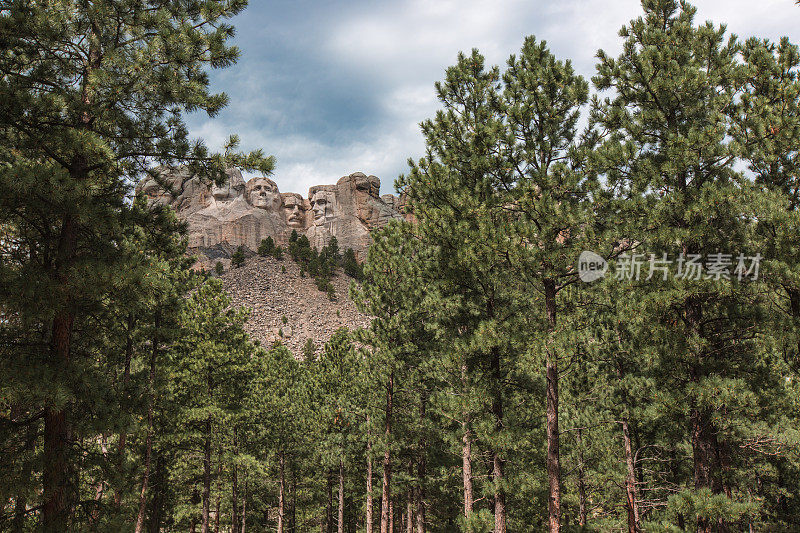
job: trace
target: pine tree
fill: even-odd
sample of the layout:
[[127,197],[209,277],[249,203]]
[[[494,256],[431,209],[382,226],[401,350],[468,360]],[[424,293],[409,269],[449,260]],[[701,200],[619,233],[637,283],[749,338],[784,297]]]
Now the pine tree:
[[506,489],[505,378],[515,354],[509,345],[513,336],[510,318],[516,313],[511,290],[514,284],[499,247],[504,240],[506,215],[504,209],[512,200],[504,194],[501,180],[505,163],[500,147],[504,127],[496,105],[499,96],[500,76],[497,67],[486,69],[481,55],[474,49],[470,57],[460,53],[457,64],[447,69],[444,82],[436,84],[437,95],[446,108],[434,118],[421,123],[428,154],[418,162],[410,161],[411,169],[409,175],[400,179],[398,185],[408,196],[409,210],[416,217],[421,238],[436,251],[435,269],[442,284],[441,297],[447,301],[445,314],[437,318],[454,341],[453,349],[461,351],[467,374],[482,384],[482,394],[491,422],[483,435],[491,461],[491,496],[495,532],[505,532],[507,527]]
[[[189,6],[160,1],[144,7],[109,1],[97,3],[62,2],[58,5],[18,2],[0,18],[0,31],[7,53],[0,60],[4,81],[0,90],[0,155],[3,159],[0,183],[3,201],[15,205],[12,211],[4,211],[2,226],[28,231],[43,261],[28,261],[24,279],[33,286],[24,307],[42,310],[37,319],[40,328],[49,323],[47,336],[38,342],[47,346],[48,355],[36,367],[51,378],[31,388],[44,392],[36,401],[44,410],[44,466],[42,478],[42,524],[45,531],[67,531],[78,490],[73,486],[78,424],[81,410],[72,398],[82,396],[70,386],[84,365],[91,340],[79,334],[91,309],[107,295],[121,258],[113,251],[129,222],[129,208],[124,201],[129,179],[153,171],[153,163],[168,164],[189,160],[191,170],[221,180],[228,164],[270,172],[274,161],[258,152],[243,156],[232,153],[238,139],[231,139],[227,156],[210,154],[201,142],[190,143],[180,113],[199,109],[214,116],[226,103],[226,96],[210,94],[205,66],[224,67],[236,60],[237,50],[225,44],[233,29],[223,22],[244,9],[245,3],[200,2]],[[3,312],[16,313],[16,309],[8,306]]]
[[349,247],[345,252],[343,258],[343,270],[345,274],[358,281],[363,280],[363,270],[356,258],[354,251]]
[[[725,40],[725,30],[710,23],[694,26],[694,7],[671,0],[645,0],[643,16],[622,29],[623,53],[617,60],[600,51],[595,82],[599,90],[614,89],[615,96],[594,102],[593,122],[608,133],[601,150],[609,187],[625,199],[625,239],[639,244],[652,258],[671,258],[684,275],[692,262],[704,269],[701,275],[656,277],[642,286],[636,312],[645,314],[662,390],[676,395],[683,407],[674,423],[689,430],[685,437],[691,450],[692,466],[691,482],[685,484],[683,492],[670,498],[669,509],[681,524],[690,519],[699,531],[713,531],[741,521],[745,513],[754,511],[750,498],[733,475],[732,465],[746,459],[739,451],[746,441],[745,420],[762,416],[754,405],[745,406],[744,396],[780,392],[778,376],[746,370],[770,366],[755,341],[763,328],[763,302],[756,284],[738,280],[732,258],[757,256],[748,237],[755,206],[761,201],[759,193],[735,166],[744,146],[735,140],[747,68],[741,63],[741,45],[733,36]],[[706,269],[714,254],[727,266],[727,275],[715,276]]]
[[263,257],[270,256],[272,255],[275,248],[274,241],[270,235],[265,239],[263,239],[259,245],[258,254]]
[[190,452],[184,467],[202,479],[200,490],[202,507],[201,516],[202,532],[209,532],[210,520],[213,451],[218,449],[227,424],[238,410],[252,372],[252,348],[243,329],[247,314],[244,310],[230,309],[230,299],[223,293],[220,281],[212,279],[205,282],[190,296],[183,318],[184,330],[172,354],[171,368],[174,376],[170,383],[170,401],[174,411],[174,439]]
[[543,42],[539,43],[532,37],[527,37],[518,58],[513,55],[503,76],[504,90],[496,104],[499,114],[506,117],[505,134],[501,145],[509,160],[500,179],[505,189],[510,191],[505,208],[509,213],[507,242],[511,243],[507,252],[511,265],[528,285],[544,296],[540,303],[546,323],[547,340],[543,348],[546,372],[547,464],[549,491],[549,532],[561,531],[561,474],[559,452],[559,361],[570,347],[559,338],[558,317],[560,313],[559,293],[579,280],[573,264],[582,250],[595,249],[592,223],[598,220],[597,182],[584,170],[575,137],[580,108],[588,99],[588,84],[583,78],[575,74],[570,63],[557,61]]
[[234,268],[238,268],[244,264],[245,260],[244,250],[243,246],[239,246],[236,250],[231,257],[231,264]]
[[[383,404],[382,444],[383,449],[381,491],[380,532],[385,533],[389,530],[391,518],[390,507],[394,492],[392,481],[398,467],[396,454],[401,434],[397,436],[399,416],[395,413],[402,413],[398,392],[403,387],[413,387],[412,369],[416,368],[425,352],[421,348],[427,337],[422,319],[424,310],[420,304],[424,296],[418,273],[426,261],[408,224],[392,222],[386,227],[374,233],[364,268],[365,278],[361,287],[351,287],[351,295],[359,310],[375,317],[369,328],[360,331],[357,339],[370,347],[368,366],[374,374],[371,378],[382,384]],[[368,460],[371,461],[371,439],[368,438]],[[367,507],[371,509],[371,493]],[[369,420],[364,421],[369,427]]]

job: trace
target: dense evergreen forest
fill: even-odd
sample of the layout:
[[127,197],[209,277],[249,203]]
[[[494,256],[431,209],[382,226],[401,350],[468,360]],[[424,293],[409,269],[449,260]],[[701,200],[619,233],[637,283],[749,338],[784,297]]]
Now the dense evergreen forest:
[[[675,0],[642,0],[643,11],[620,31],[620,57],[598,52],[595,76],[588,82],[531,36],[503,67],[489,66],[477,50],[459,56],[435,88],[442,109],[421,125],[426,150],[395,183],[407,199],[409,222],[394,222],[376,233],[363,265],[348,256],[352,299],[375,320],[366,330],[339,330],[330,341],[296,359],[283,345],[257,346],[243,331],[248,311],[232,307],[215,275],[191,271],[183,227],[172,211],[133,197],[133,184],[144,176],[160,177],[155,165],[184,165],[210,181],[222,182],[227,166],[270,174],[275,161],[260,152],[240,153],[235,134],[220,154],[191,139],[183,118],[186,112],[218,113],[228,98],[211,91],[207,69],[228,67],[237,57],[228,20],[246,7],[244,0],[8,0],[0,6],[0,531],[390,532],[687,531],[800,531],[800,89],[798,48],[787,40],[739,39],[720,26],[694,21],[694,7]],[[283,261],[310,259],[324,284],[337,262],[295,250]],[[577,259],[587,250],[596,275],[590,281]]]

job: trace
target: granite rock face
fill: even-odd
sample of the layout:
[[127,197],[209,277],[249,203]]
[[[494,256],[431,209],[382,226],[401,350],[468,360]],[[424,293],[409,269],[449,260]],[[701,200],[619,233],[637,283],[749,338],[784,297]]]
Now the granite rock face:
[[171,205],[182,219],[188,223],[190,248],[200,251],[234,249],[240,244],[255,252],[263,238],[271,237],[279,245],[285,246],[293,230],[306,235],[313,246],[321,249],[335,236],[341,250],[352,248],[359,259],[364,259],[370,240],[370,232],[386,225],[391,219],[402,219],[404,199],[391,195],[379,195],[380,179],[358,172],[340,178],[335,185],[319,185],[310,188],[306,199],[299,193],[281,193],[276,183],[267,177],[257,177],[245,182],[240,171],[236,169],[227,170],[227,182],[221,186],[205,183],[184,169],[163,171],[161,180],[146,179],[137,183],[136,192],[147,196],[150,201],[159,205]]
[[299,358],[308,339],[312,339],[318,352],[339,328],[345,327],[351,330],[369,325],[370,319],[358,311],[348,295],[348,289],[352,279],[337,271],[333,276],[331,282],[335,290],[335,300],[331,301],[326,293],[320,291],[310,276],[301,277],[299,265],[289,259],[278,261],[273,258],[256,256],[247,259],[241,268],[227,268],[220,278],[234,307],[244,306],[251,311],[245,329],[253,340],[257,340],[266,348],[278,341],[287,346],[294,355]]

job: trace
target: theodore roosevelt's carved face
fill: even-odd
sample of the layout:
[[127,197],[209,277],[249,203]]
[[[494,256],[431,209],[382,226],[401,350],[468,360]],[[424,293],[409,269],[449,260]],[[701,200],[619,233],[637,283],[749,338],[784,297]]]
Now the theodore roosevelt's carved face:
[[334,201],[335,197],[333,192],[329,191],[317,191],[313,196],[311,200],[314,219],[314,224],[319,226],[323,224],[334,216]]
[[248,202],[255,207],[271,211],[278,211],[282,203],[280,194],[277,185],[271,180],[264,177],[251,179],[246,186],[246,198]]
[[299,229],[305,228],[306,214],[306,208],[302,196],[295,193],[282,194],[283,204],[283,211],[286,222],[289,227]]

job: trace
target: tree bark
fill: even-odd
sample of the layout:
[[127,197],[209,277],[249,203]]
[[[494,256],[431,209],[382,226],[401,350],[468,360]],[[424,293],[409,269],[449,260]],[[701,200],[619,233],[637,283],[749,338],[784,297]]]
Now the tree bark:
[[[506,533],[506,516],[504,478],[504,461],[501,456],[500,450],[494,449],[492,452],[492,478],[494,485],[494,533]],[[492,411],[495,418],[495,431],[499,433],[503,428],[503,420],[502,381],[500,363],[500,354],[498,348],[493,348],[492,353],[492,368],[493,378],[496,388],[492,406]]]
[[202,505],[202,520],[201,533],[209,533],[210,498],[211,476],[211,447],[212,449],[211,437],[212,421],[210,416],[206,418],[205,427],[205,432],[204,457]]
[[408,489],[406,495],[406,511],[404,516],[406,533],[413,533],[414,525],[414,502],[413,504],[414,497],[413,493],[411,489]]
[[389,519],[388,532],[390,533],[394,533],[394,501],[390,499],[389,504]]
[[392,371],[386,386],[386,407],[385,430],[385,448],[383,461],[382,484],[381,521],[381,533],[390,533],[391,531],[391,501],[391,458],[390,447],[392,415],[392,409],[394,382],[394,372]]
[[218,467],[217,477],[218,475],[218,480],[216,486],[216,499],[214,517],[214,533],[219,533],[220,523],[221,492],[219,478],[220,470]]
[[[71,437],[70,425],[67,417],[66,406],[49,403],[45,409],[44,418],[43,471],[42,475],[43,495],[42,526],[46,533],[67,531],[72,502],[71,477],[71,470],[68,456]],[[62,292],[63,302],[57,310],[53,319],[50,352],[50,363],[57,374],[68,374],[71,361],[71,335],[75,317],[69,285],[69,275],[68,270],[76,255],[78,229],[76,220],[70,213],[63,215],[54,274]],[[85,178],[85,175],[79,175],[78,179]]]
[[[721,483],[717,475],[719,465],[716,460],[717,454],[716,429],[711,418],[711,413],[704,407],[698,405],[696,398],[691,398],[690,403],[690,416],[692,436],[693,464],[693,474],[695,490],[707,488],[714,493],[722,492]],[[690,299],[686,304],[685,316],[687,324],[690,330],[701,336],[702,309],[699,303]],[[693,383],[699,383],[703,374],[702,363],[703,354],[697,353],[690,374],[690,378]],[[698,516],[698,533],[711,533],[714,529],[714,525],[708,517]]]
[[[558,413],[559,392],[558,387],[559,374],[557,363],[557,355],[552,353],[549,345],[547,349],[546,372],[546,389],[547,403],[546,407],[547,429],[547,467],[549,490],[548,523],[550,533],[560,533],[561,498],[559,441],[560,441]],[[556,289],[554,281],[545,279],[545,304],[549,333],[554,332],[557,324]]]
[[277,533],[284,533],[285,496],[285,458],[284,453],[282,450],[279,455],[279,501],[278,516]]
[[241,529],[240,533],[246,533],[246,516],[248,492],[248,484],[246,478],[244,486],[244,494],[242,507]]
[[462,472],[464,500],[464,514],[467,525],[467,530],[471,531],[470,521],[473,513],[474,505],[473,479],[472,468],[472,441],[471,432],[469,428],[470,419],[468,415],[463,423],[462,421],[462,431],[463,435],[462,440]]
[[155,469],[152,487],[154,494],[152,506],[152,510],[148,529],[149,533],[159,533],[161,530],[161,525],[164,501],[165,468],[163,456],[159,453],[156,453]]
[[340,457],[338,481],[339,481],[338,506],[338,533],[344,533],[344,468],[343,461]]
[[629,533],[639,533],[639,527],[638,490],[629,426],[628,419],[626,415],[622,419],[622,424],[624,447],[627,474],[626,475],[626,493],[627,501],[626,505],[628,512],[628,529]]
[[154,388],[157,358],[159,351],[159,340],[160,316],[157,311],[154,318],[154,327],[152,339],[151,353],[149,374],[148,378],[147,431],[145,451],[144,470],[139,498],[139,503],[136,523],[135,528],[135,533],[142,533],[146,514],[147,495],[152,458],[153,432],[154,396]]
[[366,482],[366,514],[365,519],[366,533],[373,533],[373,469],[372,446],[369,414],[367,416],[366,422],[367,426],[367,438],[366,459],[367,463]]

